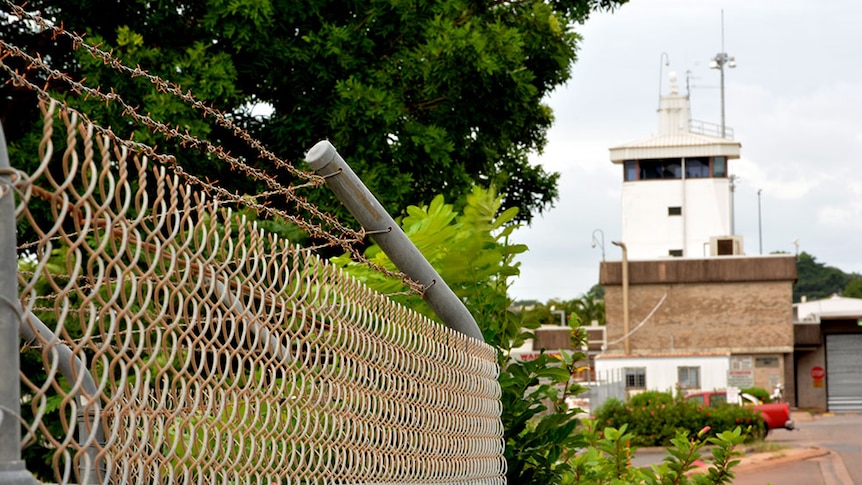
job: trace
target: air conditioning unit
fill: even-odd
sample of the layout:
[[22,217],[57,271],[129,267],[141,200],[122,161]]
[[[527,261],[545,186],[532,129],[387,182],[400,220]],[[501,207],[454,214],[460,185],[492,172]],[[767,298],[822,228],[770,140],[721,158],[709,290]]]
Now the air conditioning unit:
[[710,256],[722,256],[743,255],[743,236],[733,235],[735,236],[726,236],[710,237]]

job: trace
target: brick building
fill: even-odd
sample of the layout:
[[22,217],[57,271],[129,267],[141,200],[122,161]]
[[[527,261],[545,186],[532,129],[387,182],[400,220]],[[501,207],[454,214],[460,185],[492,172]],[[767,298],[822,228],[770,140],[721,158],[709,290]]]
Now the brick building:
[[688,96],[679,93],[672,74],[670,94],[660,98],[658,135],[610,148],[610,160],[622,169],[622,240],[613,243],[623,249],[623,260],[603,262],[600,268],[600,282],[605,288],[607,339],[605,351],[595,359],[596,373],[622,375],[629,394],[647,389],[670,390],[678,385],[684,390],[758,386],[770,390],[779,384],[793,388],[794,338],[792,312],[792,286],[796,279],[795,256],[744,256],[743,238],[734,231],[734,183],[731,164],[740,157],[740,143],[733,140],[731,129],[709,129],[709,123],[691,121]]
[[783,255],[761,257],[732,256],[698,259],[680,258],[660,260],[628,261],[629,333],[624,332],[622,261],[603,262],[600,271],[600,283],[605,287],[607,346],[604,353],[596,358],[596,370],[601,373],[620,368],[626,377],[626,389],[636,392],[645,389],[670,390],[678,384],[685,390],[724,388],[733,383],[741,387],[756,386],[771,390],[778,384],[793,388],[793,351],[792,286],[796,278],[795,257]]

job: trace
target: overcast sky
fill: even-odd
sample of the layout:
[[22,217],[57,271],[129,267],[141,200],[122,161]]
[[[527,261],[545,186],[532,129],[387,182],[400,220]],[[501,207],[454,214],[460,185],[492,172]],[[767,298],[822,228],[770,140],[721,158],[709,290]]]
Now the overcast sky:
[[[634,0],[613,13],[596,15],[577,30],[583,38],[571,81],[548,98],[557,118],[544,153],[535,158],[548,170],[561,172],[560,197],[554,208],[514,234],[515,241],[529,245],[530,251],[521,256],[521,276],[515,280],[509,295],[516,299],[575,299],[597,283],[602,249],[590,247],[594,230],[603,230],[606,259],[620,260],[620,250],[610,242],[621,237],[620,197],[623,171],[609,161],[608,148],[657,133],[660,68],[663,94],[668,91],[667,73],[676,72],[684,91],[686,72],[690,70],[692,119],[716,123],[720,122],[720,71],[709,69],[709,59],[721,50],[721,13],[724,9],[725,52],[736,58],[736,69],[726,69],[725,94],[726,123],[742,146],[741,160],[732,161],[729,170],[740,178],[735,197],[737,234],[744,236],[746,255],[760,254],[759,218],[762,226],[762,253],[796,250],[793,241],[798,239],[798,248],[815,256],[819,261],[849,272],[862,272],[862,27],[862,2],[855,0],[831,0],[827,2],[756,0]],[[666,52],[671,65],[662,67],[662,52]],[[762,189],[760,219],[757,191]]]

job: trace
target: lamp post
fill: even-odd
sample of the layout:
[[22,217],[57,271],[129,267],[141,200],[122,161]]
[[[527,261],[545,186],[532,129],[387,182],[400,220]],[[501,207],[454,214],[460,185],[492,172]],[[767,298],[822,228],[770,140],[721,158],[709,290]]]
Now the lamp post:
[[725,139],[725,74],[724,69],[726,65],[729,68],[735,68],[736,65],[734,57],[730,57],[724,50],[724,18],[723,11],[722,9],[721,32],[721,46],[722,52],[716,54],[710,61],[710,68],[720,70],[720,85],[721,107],[721,137]]
[[622,282],[623,304],[623,316],[624,350],[626,355],[630,355],[629,328],[629,303],[628,305],[629,294],[628,261],[626,244],[620,241],[612,241],[612,244],[620,247],[622,251]]
[[566,327],[565,318],[565,310],[554,310],[552,309],[550,313],[555,314],[559,314],[560,316],[560,326]]
[[[605,254],[604,235],[602,229],[595,229],[592,234],[592,243],[591,248],[595,248],[599,243],[601,248],[602,254],[602,261],[605,262]],[[596,236],[598,232],[600,238],[598,240]]]
[[761,195],[762,189],[758,189],[757,193],[758,199],[758,224],[759,246],[759,250],[761,256],[763,254],[762,249],[762,228],[761,205]]

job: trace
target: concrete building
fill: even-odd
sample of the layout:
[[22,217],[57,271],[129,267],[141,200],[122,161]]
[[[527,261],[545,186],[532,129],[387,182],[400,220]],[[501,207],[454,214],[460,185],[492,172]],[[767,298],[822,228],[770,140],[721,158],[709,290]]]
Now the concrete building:
[[709,135],[710,124],[690,121],[689,98],[678,93],[675,79],[671,77],[671,93],[660,100],[658,135],[610,148],[611,162],[623,168],[622,205],[622,240],[628,245],[629,259],[651,259],[667,257],[704,257],[720,254],[742,254],[742,240],[733,235],[733,179],[729,173],[730,162],[740,157],[740,142]]
[[835,411],[862,411],[862,299],[833,296],[827,299],[801,302],[793,305],[795,386],[794,395],[789,397],[801,408]]
[[[672,76],[670,95],[660,97],[659,133],[655,136],[609,149],[611,162],[622,167],[622,241],[613,243],[623,248],[623,260],[602,262],[599,281],[605,288],[607,339],[606,351],[595,358],[596,373],[622,373],[629,394],[648,389],[669,390],[677,386],[686,391],[731,387],[762,387],[770,391],[778,385],[793,387],[794,347],[792,308],[792,286],[796,279],[796,258],[790,255],[745,257],[741,237],[734,232],[732,160],[739,158],[740,144],[731,139],[710,134],[705,123],[691,122],[688,97],[679,94]],[[715,128],[714,133],[733,133]]]

